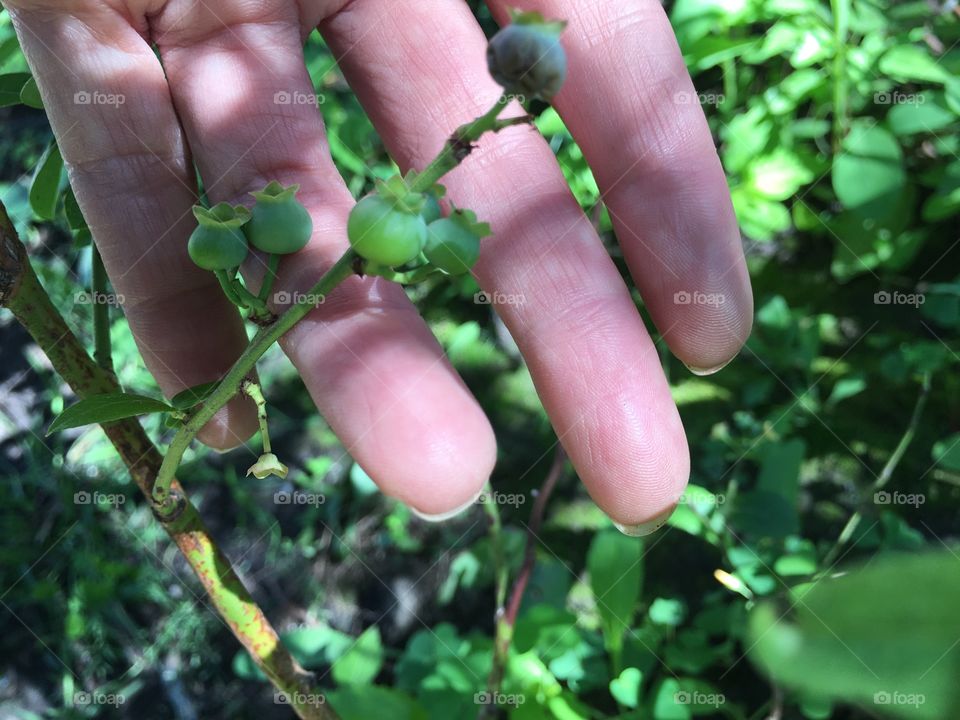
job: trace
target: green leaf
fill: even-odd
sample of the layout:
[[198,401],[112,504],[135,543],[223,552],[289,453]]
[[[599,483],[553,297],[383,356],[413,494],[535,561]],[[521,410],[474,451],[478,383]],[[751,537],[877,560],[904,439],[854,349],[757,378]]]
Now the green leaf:
[[681,690],[679,682],[673,678],[666,678],[655,691],[653,702],[653,717],[657,720],[690,720],[692,713],[688,703],[684,702],[687,698]]
[[815,179],[814,173],[800,161],[797,155],[783,148],[779,148],[772,153],[756,159],[748,167],[748,181],[751,188],[757,195],[770,200],[785,200],[792,196],[802,187]]
[[35,214],[43,220],[51,220],[55,217],[60,191],[60,185],[63,168],[63,163],[60,152],[54,140],[39,161],[32,181],[29,196],[31,206]]
[[922,210],[923,219],[927,221],[939,221],[951,216],[960,212],[960,160],[954,160],[947,167],[941,179],[935,192],[925,203]]
[[955,681],[960,671],[960,615],[955,610],[960,591],[960,564],[950,552],[922,554],[883,555],[864,567],[835,578],[795,587],[789,600],[793,616],[772,603],[761,604],[750,618],[751,655],[778,683],[820,696],[858,703],[874,712],[905,718],[935,719],[959,716],[960,710],[960,685]]
[[0,75],[0,107],[16,105],[21,103],[21,92],[24,86],[31,77],[30,73],[9,73]]
[[[329,665],[346,652],[354,642],[353,638],[347,634],[334,629],[326,625],[315,625],[281,632],[280,637],[284,645],[301,665],[308,669],[315,669],[324,665]],[[266,682],[267,678],[254,663],[249,653],[242,650],[233,658],[233,671],[239,677],[245,679],[255,679]]]
[[605,530],[595,536],[587,554],[587,567],[590,577],[590,583],[595,597],[607,647],[617,652],[621,646],[624,632],[631,626],[641,591],[643,572],[643,544],[638,538],[631,538],[615,530]]
[[913,81],[939,83],[947,83],[951,78],[951,74],[942,66],[924,49],[918,46],[911,45],[895,46],[883,56],[879,63],[879,68],[882,73],[901,81]]
[[339,685],[364,685],[373,681],[379,672],[383,662],[383,650],[380,633],[377,626],[373,625],[362,633],[357,639],[355,644],[333,663],[331,672],[334,679]]
[[839,280],[844,281],[878,267],[897,268],[902,267],[916,255],[927,237],[926,231],[921,228],[904,231],[903,225],[912,217],[915,194],[909,186],[897,198],[886,213],[887,219],[881,223],[857,213],[847,211],[830,220],[828,225],[837,240],[831,265],[831,271]]
[[642,677],[642,673],[638,669],[631,667],[623,670],[618,677],[610,681],[609,685],[610,693],[619,704],[631,709],[636,708],[639,702],[639,695]]
[[793,505],[797,504],[799,489],[799,478],[800,468],[806,452],[806,445],[802,439],[795,438],[784,442],[767,444],[761,447],[758,452],[761,463],[759,475],[757,481],[757,489],[779,494]]
[[854,125],[843,144],[843,151],[835,160],[832,172],[832,183],[838,199],[850,211],[879,223],[884,221],[898,205],[897,201],[906,183],[902,152],[898,143],[890,132],[867,121],[863,121]]
[[777,234],[788,230],[791,226],[791,218],[789,210],[782,203],[769,200],[758,195],[749,186],[737,186],[731,191],[731,195],[739,223],[745,235],[756,242],[770,241]]
[[350,686],[327,693],[327,698],[331,706],[335,708],[341,720],[370,720],[370,718],[389,718],[393,720],[427,720],[427,713],[411,698],[398,690],[377,686]]
[[960,471],[960,432],[935,443],[932,450],[932,456],[937,464],[946,469],[956,471]]
[[31,75],[27,80],[21,89],[20,96],[20,101],[24,104],[35,109],[43,109],[43,103],[35,80]]
[[67,408],[54,419],[47,432],[47,436],[60,430],[92,424],[100,424],[155,412],[169,412],[177,409],[164,402],[150,397],[124,393],[114,393],[88,397]]
[[694,378],[692,379],[684,380],[670,388],[675,403],[679,406],[703,402],[718,401],[722,402],[729,401],[731,394],[729,390],[719,385],[703,380]]
[[175,408],[179,410],[188,410],[200,403],[218,386],[219,380],[214,382],[204,383],[184,390],[178,393],[170,400],[170,404]]
[[64,196],[64,210],[70,228],[76,233],[80,231],[88,229],[87,224],[80,209],[72,187],[68,186]]
[[742,492],[736,496],[730,516],[730,524],[750,537],[783,538],[798,531],[799,520],[796,505],[788,500],[783,494],[759,489],[746,492]]
[[805,552],[800,552],[787,555],[784,555],[777,559],[774,565],[774,570],[778,575],[785,576],[804,576],[811,575],[817,570],[817,564],[816,559],[813,553]]
[[928,92],[917,95],[912,101],[900,102],[892,107],[887,117],[887,123],[895,135],[902,136],[925,133],[934,133],[959,121],[956,114],[948,108],[942,92]]
[[358,463],[354,463],[351,468],[349,475],[354,490],[361,496],[369,496],[378,492],[378,487],[376,484]]
[[648,613],[650,620],[657,624],[673,626],[677,626],[682,623],[686,613],[683,600],[658,597],[651,603]]

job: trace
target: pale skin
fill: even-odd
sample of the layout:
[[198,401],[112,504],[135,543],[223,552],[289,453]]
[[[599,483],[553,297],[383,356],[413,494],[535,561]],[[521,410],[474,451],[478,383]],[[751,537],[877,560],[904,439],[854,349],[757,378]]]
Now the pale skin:
[[[347,248],[345,221],[354,201],[330,158],[321,115],[313,104],[277,104],[275,93],[315,93],[303,63],[302,40],[318,27],[392,155],[404,170],[429,164],[452,129],[485,112],[502,91],[486,73],[484,36],[462,0],[330,0],[188,1],[4,0],[37,80],[75,190],[147,365],[167,395],[221,376],[247,343],[240,318],[212,275],[192,265],[185,250],[196,199],[191,159],[201,171],[211,202],[251,203],[248,193],[273,179],[296,184],[316,226],[310,246],[282,262],[276,291],[305,291]],[[474,272],[482,288],[524,300],[497,308],[529,365],[536,387],[565,449],[594,500],[616,523],[653,528],[675,505],[689,478],[689,447],[656,350],[621,276],[567,187],[551,150],[533,129],[518,126],[489,137],[444,182],[453,201],[493,225]],[[749,334],[754,309],[739,234],[717,153],[671,30],[658,0],[515,0],[510,4],[570,22],[562,40],[571,65],[568,80],[554,103],[596,174],[633,279],[669,349],[688,367],[710,372],[731,361]],[[344,444],[385,493],[428,515],[441,515],[471,502],[493,471],[497,445],[489,423],[400,287],[379,279],[351,278],[281,341],[319,409]],[[238,397],[202,430],[203,442],[222,450],[245,442],[258,427],[254,407]],[[723,303],[676,303],[679,292],[716,294]],[[505,23],[507,3],[490,0],[495,18]],[[75,99],[83,92],[102,94],[84,105]]]

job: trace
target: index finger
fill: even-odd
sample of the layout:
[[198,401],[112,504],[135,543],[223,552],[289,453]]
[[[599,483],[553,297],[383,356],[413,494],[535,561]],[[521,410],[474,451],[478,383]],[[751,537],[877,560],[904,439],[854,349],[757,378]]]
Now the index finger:
[[[184,389],[221,378],[248,342],[237,309],[227,301],[212,275],[193,264],[187,254],[187,239],[195,223],[189,210],[196,199],[193,169],[172,104],[163,69],[147,41],[122,13],[101,3],[80,2],[53,9],[40,2],[17,2],[8,9],[39,88],[76,196],[108,272],[145,363],[166,396],[171,397]],[[241,444],[257,427],[253,406],[245,397],[234,398],[201,432],[200,439],[222,450]]]

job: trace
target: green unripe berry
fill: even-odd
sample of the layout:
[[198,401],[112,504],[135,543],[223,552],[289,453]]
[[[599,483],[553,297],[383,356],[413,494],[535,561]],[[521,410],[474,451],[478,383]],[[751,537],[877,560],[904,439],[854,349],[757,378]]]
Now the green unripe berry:
[[240,265],[247,257],[249,249],[242,227],[250,218],[249,210],[241,206],[233,207],[226,203],[221,203],[209,209],[194,205],[193,212],[199,224],[188,239],[188,253],[195,264],[204,269],[212,271],[231,269]]
[[514,16],[513,22],[499,31],[489,42],[487,53],[488,68],[491,75],[508,93],[550,100],[561,88],[567,76],[567,61],[566,54],[558,39],[565,24],[547,22],[537,13],[521,13]]
[[441,218],[442,216],[442,209],[436,196],[431,192],[425,194],[425,200],[421,215],[427,225]]
[[466,210],[455,210],[450,217],[438,219],[428,226],[427,239],[423,252],[430,264],[451,275],[459,275],[469,272],[479,258],[481,238],[491,233],[487,223],[477,223],[475,214]]
[[413,212],[396,203],[392,198],[385,198],[379,194],[372,194],[360,200],[350,213],[347,226],[348,238],[355,252],[365,259],[377,264],[392,267],[403,265],[419,255],[426,240],[427,227],[418,210]]
[[251,219],[243,228],[248,239],[255,248],[267,253],[286,254],[297,252],[307,245],[312,235],[313,225],[309,211],[294,197],[300,185],[293,185],[285,188],[274,180],[262,191],[251,193],[257,199],[251,211]]

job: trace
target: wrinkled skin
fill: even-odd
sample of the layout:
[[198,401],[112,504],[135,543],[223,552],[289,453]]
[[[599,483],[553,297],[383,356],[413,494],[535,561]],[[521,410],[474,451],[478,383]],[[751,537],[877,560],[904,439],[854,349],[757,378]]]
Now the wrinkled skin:
[[[299,196],[313,216],[314,234],[309,247],[283,261],[277,290],[306,290],[347,246],[345,226],[353,200],[331,161],[320,112],[307,102],[278,102],[278,92],[312,94],[301,51],[303,38],[318,26],[394,157],[403,169],[428,164],[452,129],[485,111],[503,91],[487,74],[485,38],[465,4],[457,0],[304,0],[169,1],[5,0],[35,73],[78,197],[118,292],[127,296],[126,312],[146,362],[167,394],[213,379],[230,367],[245,342],[240,320],[211,275],[192,265],[186,252],[195,190],[189,157],[197,162],[212,201],[249,202],[246,194],[272,180],[303,185]],[[485,290],[524,300],[496,308],[520,346],[556,431],[593,498],[616,522],[637,526],[672,509],[689,478],[688,444],[657,354],[625,283],[572,195],[547,144],[529,128],[517,127],[483,139],[478,150],[443,181],[455,205],[472,209],[494,229],[473,272]],[[568,77],[554,104],[585,153],[604,195],[629,269],[664,340],[680,361],[703,370],[719,368],[735,356],[751,328],[752,300],[736,222],[720,164],[700,105],[678,102],[694,90],[659,0],[511,0],[511,4],[570,21],[562,39],[569,61]],[[282,341],[318,407],[350,452],[387,493],[428,514],[440,514],[472,501],[490,474],[497,453],[490,425],[401,289],[381,280],[352,278]],[[204,441],[221,448],[240,444],[256,429],[253,407],[238,398],[204,428]],[[676,303],[680,292],[720,294],[723,304]],[[507,2],[490,0],[494,16],[504,23]],[[253,259],[246,268],[255,286],[264,264]]]

